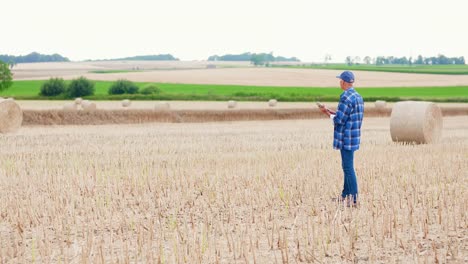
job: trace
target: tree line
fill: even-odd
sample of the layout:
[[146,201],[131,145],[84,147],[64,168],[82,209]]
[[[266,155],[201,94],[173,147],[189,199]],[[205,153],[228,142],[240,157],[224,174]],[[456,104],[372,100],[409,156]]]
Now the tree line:
[[253,53],[248,52],[240,54],[228,54],[220,56],[216,55],[210,56],[207,61],[249,61],[255,65],[265,65],[271,62],[289,62],[287,61],[296,62],[300,62],[299,58],[293,57],[288,58],[281,56],[274,56],[273,53]]
[[179,61],[179,59],[170,54],[160,54],[158,55],[144,55],[128,57],[112,59],[108,59],[111,61],[126,60],[134,61],[136,60],[143,61]]
[[448,57],[444,55],[440,54],[437,56],[428,57],[424,57],[420,55],[415,58],[409,57],[380,56],[373,58],[366,56],[361,60],[361,57],[357,56],[353,57],[348,55],[345,60],[346,64],[351,65],[365,63],[365,64],[386,65],[392,64],[407,65],[461,65],[465,65],[465,59],[463,56],[459,57]]
[[45,54],[41,54],[37,52],[32,52],[32,53],[25,55],[16,56],[10,55],[0,55],[0,61],[2,61],[10,65],[12,65],[20,63],[25,63],[46,62],[66,62],[71,61],[66,57],[64,57],[58,54],[47,55]]
[[[0,60],[7,64],[12,68],[19,63],[26,63],[49,62],[69,62],[70,60],[66,57],[64,57],[59,54],[55,54],[49,55],[43,54],[36,52],[32,52],[32,53],[25,55],[16,56],[12,55],[0,55]],[[146,55],[127,57],[123,58],[109,59],[106,61],[129,60],[152,61],[163,61],[161,60],[170,61],[178,61],[179,59],[170,54],[161,54],[157,55]]]

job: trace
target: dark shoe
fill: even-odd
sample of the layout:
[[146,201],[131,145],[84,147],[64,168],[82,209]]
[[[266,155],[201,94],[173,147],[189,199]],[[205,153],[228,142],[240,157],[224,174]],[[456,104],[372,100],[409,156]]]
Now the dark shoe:
[[345,198],[344,198],[340,196],[339,197],[333,198],[332,197],[331,201],[336,203],[337,202],[344,202]]

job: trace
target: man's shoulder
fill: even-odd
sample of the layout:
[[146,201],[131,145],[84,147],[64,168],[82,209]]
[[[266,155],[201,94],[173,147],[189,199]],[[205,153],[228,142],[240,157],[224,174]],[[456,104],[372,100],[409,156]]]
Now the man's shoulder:
[[361,101],[363,100],[361,95],[353,88],[348,90],[345,92],[350,92],[346,95],[346,99],[347,98],[352,101],[359,100],[357,101]]
[[361,97],[359,93],[356,92],[354,88],[352,88],[345,91],[341,94],[341,99],[346,102],[352,102],[356,100],[356,98]]

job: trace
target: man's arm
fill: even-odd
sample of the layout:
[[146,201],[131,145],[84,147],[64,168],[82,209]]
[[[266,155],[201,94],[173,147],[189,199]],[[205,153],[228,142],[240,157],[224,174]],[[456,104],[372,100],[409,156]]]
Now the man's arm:
[[349,117],[351,110],[351,106],[349,106],[346,100],[342,99],[340,99],[340,100],[334,119],[333,117],[334,124],[343,125],[345,124]]
[[336,112],[329,109],[324,105],[322,104],[318,104],[320,111],[328,116],[333,115],[337,114],[336,113]]

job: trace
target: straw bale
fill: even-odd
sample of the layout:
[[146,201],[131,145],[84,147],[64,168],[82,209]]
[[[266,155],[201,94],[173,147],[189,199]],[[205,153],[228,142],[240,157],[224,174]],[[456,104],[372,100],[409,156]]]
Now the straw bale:
[[231,101],[228,101],[228,108],[236,108],[237,104],[237,102],[233,100],[229,100]]
[[2,99],[0,102],[0,133],[9,133],[16,132],[21,126],[23,119],[23,114],[21,109],[17,103],[13,100],[6,99]]
[[404,101],[396,103],[393,107],[390,120],[390,129],[392,140],[395,142],[412,142],[420,144],[433,143],[437,142],[441,136],[443,121],[442,113],[440,109],[436,104],[429,102]]

